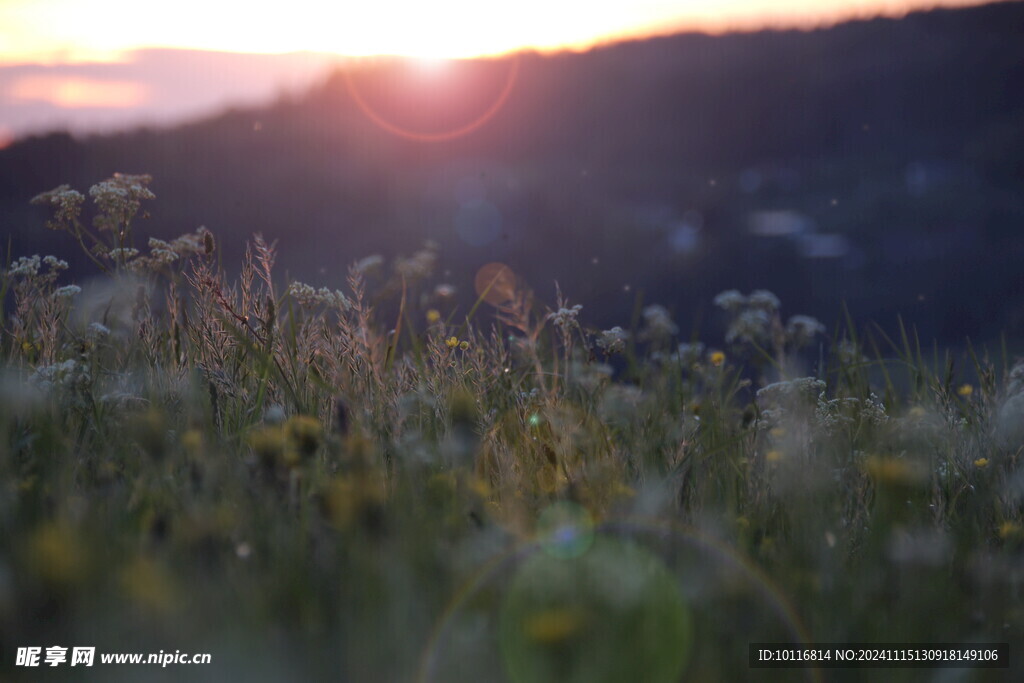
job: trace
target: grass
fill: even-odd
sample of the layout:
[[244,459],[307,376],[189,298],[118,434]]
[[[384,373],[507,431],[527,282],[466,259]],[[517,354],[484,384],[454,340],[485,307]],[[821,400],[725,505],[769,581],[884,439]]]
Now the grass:
[[[372,258],[350,268],[346,292],[275,280],[275,247],[254,236],[237,281],[225,278],[215,237],[205,230],[135,251],[132,225],[149,193],[146,176],[117,176],[94,187],[92,228],[84,224],[85,197],[65,187],[37,198],[55,209],[51,228],[66,231],[104,274],[78,290],[57,284],[65,264],[57,259],[21,259],[2,272],[3,330],[0,342],[0,636],[7,674],[33,679],[69,670],[15,670],[6,659],[18,646],[93,645],[100,652],[210,652],[212,665],[75,670],[76,678],[151,677],[437,681],[860,679],[869,670],[752,670],[747,667],[748,642],[1023,642],[1024,476],[1020,468],[1024,368],[972,349],[964,360],[926,351],[908,327],[897,340],[847,322],[828,333],[813,319],[780,317],[781,304],[769,292],[724,293],[715,301],[731,322],[723,344],[680,343],[679,332],[663,307],[645,307],[627,330],[589,330],[583,312],[558,293],[554,309],[544,309],[509,269],[492,267],[477,278],[477,303],[461,315],[447,286],[436,287],[434,246],[388,264]],[[935,671],[889,669],[886,680],[919,680]],[[973,671],[970,680],[1006,680],[1007,670]]]

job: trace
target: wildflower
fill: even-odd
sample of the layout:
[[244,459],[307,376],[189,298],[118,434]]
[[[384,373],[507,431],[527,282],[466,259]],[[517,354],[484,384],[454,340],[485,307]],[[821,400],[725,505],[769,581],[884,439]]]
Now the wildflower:
[[720,293],[713,300],[715,305],[729,312],[736,312],[741,308],[747,304],[747,299],[739,291],[732,289]]
[[781,451],[773,449],[766,452],[765,457],[766,462],[771,463],[777,463],[782,459],[783,455]]
[[196,454],[202,452],[203,442],[203,437],[201,432],[196,429],[189,429],[181,436],[181,444],[185,451],[191,454]]
[[624,331],[621,327],[617,326],[608,330],[602,331],[600,336],[597,341],[597,345],[607,354],[621,353],[625,348],[625,344],[630,334]]
[[968,398],[972,395],[974,390],[972,384],[966,383],[960,386],[957,390],[958,395],[964,398]]
[[582,616],[578,610],[563,607],[547,609],[530,617],[525,621],[524,628],[526,634],[529,639],[537,642],[546,644],[562,642],[571,637],[578,631],[583,623]]
[[1011,539],[1018,539],[1024,537],[1024,528],[1019,524],[1009,521],[1008,521],[1001,524],[998,531],[999,537],[1004,540]]
[[703,356],[705,349],[705,345],[699,341],[692,343],[685,343],[679,344],[677,351],[677,357],[679,362],[683,365],[688,367],[698,363]]
[[66,260],[59,259],[51,255],[46,255],[42,260],[43,264],[47,265],[52,273],[53,272],[66,270],[70,267]]
[[377,270],[384,264],[384,258],[379,255],[372,255],[362,259],[354,264],[353,269],[362,274],[368,274]]
[[434,324],[438,323],[441,319],[441,315],[439,311],[435,309],[431,309],[427,311],[426,316],[427,322],[430,324]]
[[926,474],[912,463],[904,459],[888,457],[870,456],[863,463],[864,470],[876,483],[894,485],[913,485],[923,482],[926,478]]
[[346,311],[351,305],[346,296],[339,290],[331,290],[325,287],[316,290],[311,286],[294,280],[289,285],[287,292],[301,305],[307,306],[324,305],[338,308]]
[[95,341],[102,340],[110,335],[110,329],[104,325],[98,322],[91,322],[87,329],[87,335],[90,340]]
[[57,289],[53,293],[53,297],[56,299],[70,299],[72,298],[81,292],[81,288],[75,285],[67,285]]
[[727,343],[740,342],[758,342],[767,338],[771,322],[771,318],[768,311],[758,308],[751,308],[741,311],[730,325],[726,334]]
[[678,327],[672,320],[667,310],[662,305],[654,304],[644,308],[642,312],[645,323],[645,329],[644,334],[649,339],[653,339],[670,337],[678,333]]
[[51,522],[43,525],[34,533],[30,541],[28,551],[28,559],[35,573],[46,583],[53,588],[65,589],[84,579],[88,569],[88,558],[86,554],[86,548],[72,528],[61,522]]
[[582,307],[579,303],[569,308],[562,307],[557,311],[548,314],[547,319],[553,321],[553,323],[564,329],[575,322]]
[[36,196],[31,200],[32,204],[54,206],[57,210],[53,219],[47,221],[45,225],[48,229],[55,230],[65,229],[79,214],[81,205],[84,201],[84,196],[66,184]]
[[780,307],[781,303],[777,296],[766,290],[756,290],[751,293],[747,299],[747,304],[754,309],[759,309],[769,313],[777,311]]
[[284,432],[290,445],[303,457],[309,457],[316,451],[323,439],[323,430],[318,420],[312,417],[299,415],[287,420],[284,424]]
[[372,470],[358,475],[336,477],[328,483],[318,497],[323,515],[332,526],[341,531],[348,531],[358,524],[370,530],[380,526],[387,497],[386,486],[382,476],[377,472]]
[[710,362],[714,367],[718,367],[722,366],[725,361],[726,357],[724,352],[719,351],[715,351],[710,354]]
[[120,579],[121,587],[133,602],[153,612],[161,613],[170,611],[178,602],[178,597],[170,577],[165,569],[151,559],[139,557],[130,564],[121,572]]
[[38,274],[41,263],[40,257],[37,255],[29,257],[20,257],[17,261],[13,262],[7,272],[8,276],[17,276],[32,277]]
[[790,318],[786,325],[786,335],[790,342],[797,347],[802,347],[812,340],[816,335],[825,333],[825,326],[816,319],[812,317],[804,315],[795,315]]
[[136,257],[139,253],[138,249],[132,248],[116,248],[109,251],[106,255],[109,258],[116,261],[127,261]]
[[459,345],[459,341],[456,337],[452,336],[445,341],[446,345],[449,349],[453,349]]
[[459,348],[463,351],[464,351],[468,350],[470,345],[468,341],[462,340],[459,344]]
[[973,464],[979,468],[984,468],[988,466],[989,462],[988,458],[981,457],[983,458],[976,459]]

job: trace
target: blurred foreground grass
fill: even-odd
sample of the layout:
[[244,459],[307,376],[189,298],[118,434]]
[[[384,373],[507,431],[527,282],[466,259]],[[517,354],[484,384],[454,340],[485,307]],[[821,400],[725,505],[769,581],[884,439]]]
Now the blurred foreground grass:
[[[255,236],[237,281],[227,282],[208,230],[135,248],[131,223],[150,194],[145,176],[118,176],[92,187],[92,221],[85,221],[85,197],[63,186],[36,199],[55,210],[48,227],[65,231],[105,275],[78,287],[57,282],[66,264],[55,257],[14,259],[0,276],[3,328],[0,350],[0,643],[5,677],[107,680],[597,681],[852,680],[940,680],[929,670],[748,670],[748,642],[1010,642],[1013,671],[951,671],[954,680],[1009,680],[1022,672],[1024,540],[1024,366],[977,352],[962,358],[923,352],[913,335],[860,337],[851,321],[831,332],[804,315],[782,319],[780,302],[768,292],[725,292],[714,301],[730,322],[721,349],[684,341],[666,309],[648,305],[627,329],[588,330],[583,311],[562,298],[544,311],[509,268],[491,263],[476,275],[476,306],[459,311],[453,286],[434,280],[435,248],[389,262],[373,256],[350,267],[346,292],[291,282],[281,291],[272,273],[275,248]],[[209,666],[14,669],[17,646],[95,646],[99,652],[210,652]]]

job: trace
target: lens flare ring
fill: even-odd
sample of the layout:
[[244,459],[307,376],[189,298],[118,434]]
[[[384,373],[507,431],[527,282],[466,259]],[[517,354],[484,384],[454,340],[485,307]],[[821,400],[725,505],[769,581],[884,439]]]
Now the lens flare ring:
[[[795,644],[810,644],[812,639],[794,607],[778,586],[759,568],[722,540],[711,538],[690,527],[681,524],[643,518],[629,518],[624,520],[602,524],[594,529],[596,536],[637,540],[638,535],[655,533],[661,539],[671,538],[704,552],[721,563],[738,571],[761,597],[791,635]],[[520,542],[505,552],[493,558],[459,589],[437,621],[423,651],[416,680],[420,683],[434,681],[440,665],[440,649],[443,641],[450,635],[451,625],[458,611],[491,581],[514,566],[520,566],[532,557],[550,552],[551,539],[543,537]],[[809,668],[802,671],[811,682],[822,681],[821,669]]]
[[386,119],[369,104],[360,92],[353,78],[351,69],[344,69],[344,77],[347,89],[358,107],[367,118],[381,129],[400,137],[414,141],[431,143],[449,141],[471,133],[483,126],[504,106],[518,78],[519,68],[519,55],[512,57],[504,86],[493,103],[480,116],[466,124],[449,130],[430,133],[411,130]]

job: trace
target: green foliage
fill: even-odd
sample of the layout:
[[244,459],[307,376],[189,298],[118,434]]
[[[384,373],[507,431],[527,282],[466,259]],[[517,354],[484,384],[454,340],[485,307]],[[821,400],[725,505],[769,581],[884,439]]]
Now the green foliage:
[[[552,680],[628,680],[621,663],[650,661],[669,681],[684,662],[666,648],[666,637],[687,634],[688,674],[705,681],[746,678],[746,643],[756,641],[1012,641],[1024,638],[1018,565],[1024,556],[1022,439],[1024,369],[971,352],[964,374],[951,357],[927,356],[910,330],[895,342],[859,332],[850,321],[812,367],[800,353],[825,328],[801,315],[783,324],[778,300],[768,292],[725,293],[716,302],[732,315],[727,352],[680,340],[664,308],[648,306],[633,329],[594,330],[560,292],[556,310],[537,313],[531,291],[510,273],[489,280],[468,315],[451,308],[450,286],[433,284],[434,246],[390,265],[367,261],[349,268],[347,292],[274,280],[275,247],[255,235],[237,281],[226,281],[212,234],[203,229],[173,242],[151,241],[148,255],[82,227],[82,195],[62,187],[51,194],[58,221],[107,272],[80,289],[57,286],[64,263],[52,257],[21,259],[2,271],[0,289],[11,300],[0,341],[0,641],[19,644],[94,643],[103,651],[209,651],[222,670],[284,680],[333,676],[348,680],[527,680],[537,666]],[[537,520],[555,504],[579,506],[597,540],[580,558],[545,554]],[[146,194],[141,177],[129,177],[135,190],[96,192],[100,231],[124,232]],[[625,659],[609,655],[618,644],[629,650]],[[594,586],[618,571],[622,582]]]

